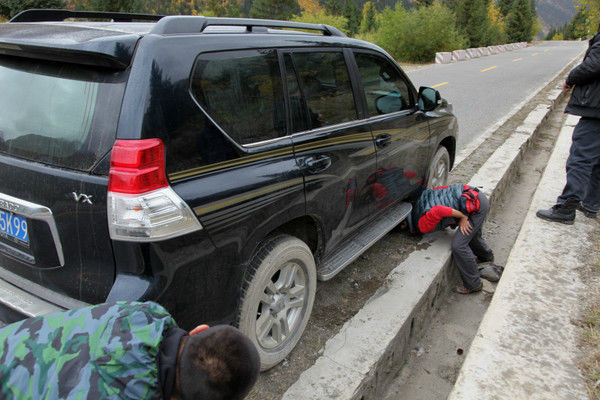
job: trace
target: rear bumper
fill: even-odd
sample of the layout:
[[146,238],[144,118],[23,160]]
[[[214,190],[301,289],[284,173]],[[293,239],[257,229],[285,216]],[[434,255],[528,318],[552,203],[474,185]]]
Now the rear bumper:
[[17,321],[25,318],[38,316],[68,309],[79,308],[87,306],[88,304],[52,291],[42,286],[27,280],[0,267],[0,320],[8,323]]

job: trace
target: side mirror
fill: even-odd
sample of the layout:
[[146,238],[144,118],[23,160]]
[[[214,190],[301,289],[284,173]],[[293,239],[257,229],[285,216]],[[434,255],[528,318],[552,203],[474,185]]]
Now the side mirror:
[[400,93],[395,92],[391,92],[384,95],[378,97],[375,101],[375,107],[379,114],[387,114],[395,112],[400,111],[404,108],[404,102]]
[[441,97],[440,93],[436,90],[432,88],[426,87],[420,87],[419,91],[418,102],[418,106],[421,111],[431,111],[438,107],[441,103]]

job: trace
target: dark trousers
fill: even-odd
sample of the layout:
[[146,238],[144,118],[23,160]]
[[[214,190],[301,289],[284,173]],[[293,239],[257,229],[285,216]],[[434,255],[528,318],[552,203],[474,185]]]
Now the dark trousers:
[[582,117],[574,129],[569,157],[566,164],[567,178],[567,182],[562,193],[557,199],[557,203],[562,204],[568,199],[574,199],[582,202],[583,206],[591,211],[600,211],[600,119],[588,118]]
[[472,289],[479,286],[481,283],[479,272],[475,256],[485,259],[492,258],[493,253],[482,237],[481,229],[486,216],[489,210],[489,202],[487,198],[483,193],[479,193],[480,207],[478,212],[469,215],[469,220],[472,226],[471,234],[465,235],[458,229],[452,241],[452,252],[454,260],[463,281],[463,285],[468,289]]

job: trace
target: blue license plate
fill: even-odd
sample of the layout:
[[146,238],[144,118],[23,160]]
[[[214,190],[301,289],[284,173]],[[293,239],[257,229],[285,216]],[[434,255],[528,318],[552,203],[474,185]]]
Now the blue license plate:
[[14,240],[15,239],[22,242],[29,243],[27,222],[25,218],[0,209],[0,236],[7,237]]

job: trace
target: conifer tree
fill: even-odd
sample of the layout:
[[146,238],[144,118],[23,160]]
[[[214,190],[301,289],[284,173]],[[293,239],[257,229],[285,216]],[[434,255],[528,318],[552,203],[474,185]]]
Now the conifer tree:
[[490,22],[487,17],[487,0],[463,0],[457,8],[456,12],[458,27],[463,27],[465,33],[469,40],[471,47],[479,47],[487,44],[486,41],[490,27]]
[[341,6],[338,0],[328,0],[324,3],[324,7],[325,9],[327,14],[337,16],[341,16],[343,11]]
[[376,21],[375,17],[376,13],[375,7],[372,1],[367,1],[363,7],[361,29],[362,32],[370,32],[376,28]]
[[513,7],[507,18],[507,33],[509,41],[514,42],[530,41],[533,37],[533,20],[529,0],[515,0]]
[[345,27],[350,36],[353,36],[358,33],[360,28],[362,17],[361,11],[356,4],[354,0],[345,0],[342,14],[347,20],[346,27]]
[[257,18],[287,20],[291,19],[293,15],[296,15],[300,13],[300,8],[296,0],[254,0],[254,1],[250,10],[250,17]]
[[513,4],[515,0],[498,0],[498,6],[502,15],[506,17],[510,12],[512,10]]
[[65,0],[0,0],[0,17],[3,17],[7,19],[11,18],[20,12],[24,10],[38,8],[48,8],[59,9],[65,7]]

